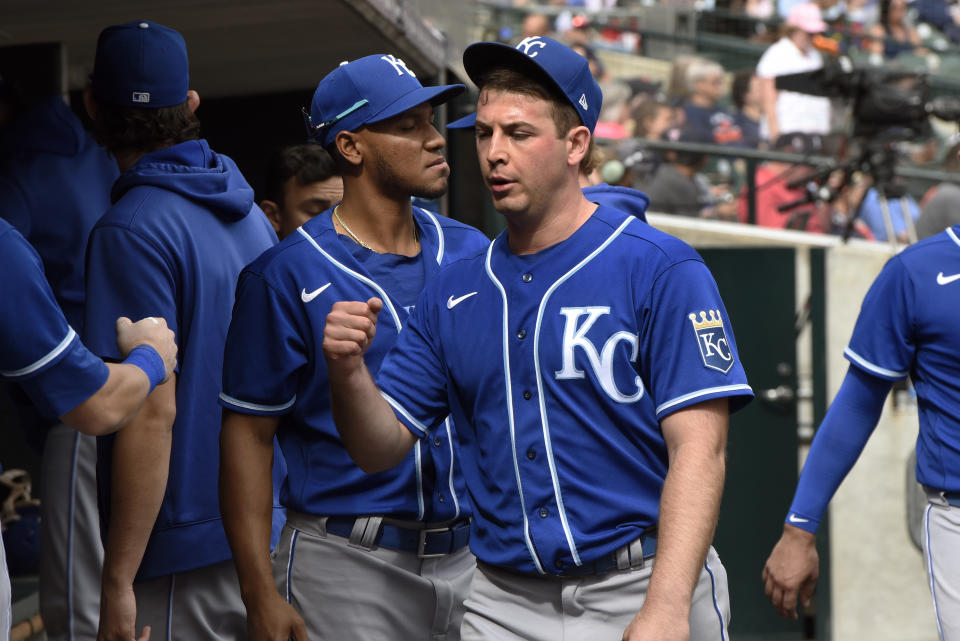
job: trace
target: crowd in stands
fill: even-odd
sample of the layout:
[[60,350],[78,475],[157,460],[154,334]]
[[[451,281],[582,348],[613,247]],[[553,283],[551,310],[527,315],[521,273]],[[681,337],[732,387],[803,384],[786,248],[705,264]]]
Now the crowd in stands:
[[[863,145],[879,143],[856,136],[849,106],[839,99],[777,89],[777,76],[819,70],[839,53],[851,55],[859,65],[897,67],[897,59],[909,54],[934,66],[934,35],[960,42],[960,3],[944,0],[863,0],[803,2],[787,0],[735,0],[697,3],[750,16],[769,25],[761,55],[735,65],[722,63],[705,54],[674,55],[668,79],[610,73],[604,68],[604,52],[624,50],[623,42],[641,42],[643,30],[626,39],[614,19],[598,20],[595,11],[648,3],[637,0],[577,0],[541,2],[513,0],[513,5],[526,5],[527,14],[512,41],[541,34],[564,39],[586,58],[604,93],[604,105],[596,130],[604,160],[598,173],[602,181],[643,190],[651,199],[651,211],[821,233],[848,234],[870,240],[909,242],[960,221],[960,179],[931,187],[929,183],[905,185],[894,179],[876,183],[868,173],[842,170],[820,173],[815,184],[806,180],[820,165],[769,160],[761,162],[738,159],[736,150],[751,149],[847,159]],[[920,139],[892,138],[887,147],[897,163],[922,164],[943,171],[960,171],[959,148],[950,137],[947,125],[932,129]],[[645,139],[727,147],[729,156],[718,151],[658,150],[644,145]],[[537,11],[537,5],[567,6],[569,11]]]

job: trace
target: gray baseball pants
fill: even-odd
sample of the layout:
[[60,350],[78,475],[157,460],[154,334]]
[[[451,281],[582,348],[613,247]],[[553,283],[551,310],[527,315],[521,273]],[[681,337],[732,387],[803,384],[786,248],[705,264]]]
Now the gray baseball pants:
[[937,493],[928,491],[928,504],[924,512],[923,531],[923,547],[926,569],[933,601],[934,609],[941,641],[960,641],[960,553],[960,507],[951,505]]
[[476,565],[475,559],[467,548],[435,558],[419,558],[416,553],[377,547],[370,548],[351,543],[350,539],[326,532],[323,518],[288,511],[286,524],[272,558],[275,579],[280,592],[304,619],[311,641],[358,639],[368,641],[460,641],[459,629],[463,614],[462,602],[468,590]]
[[51,429],[46,439],[42,459],[41,539],[39,573],[39,603],[48,641],[96,641],[99,617],[100,581],[104,554],[101,540],[97,500],[96,463],[96,437],[81,434],[60,423]]
[[246,611],[242,602],[239,584],[233,559],[212,566],[133,583],[137,604],[137,635],[146,624],[152,626],[150,641],[238,641],[247,639]]
[[[560,578],[526,575],[480,562],[465,605],[466,612],[461,630],[462,641],[556,641],[560,639],[591,641],[620,641],[624,631],[643,605],[655,559],[651,556],[640,566],[591,576]],[[726,641],[730,610],[726,571],[711,546],[693,596],[690,618],[690,641]]]

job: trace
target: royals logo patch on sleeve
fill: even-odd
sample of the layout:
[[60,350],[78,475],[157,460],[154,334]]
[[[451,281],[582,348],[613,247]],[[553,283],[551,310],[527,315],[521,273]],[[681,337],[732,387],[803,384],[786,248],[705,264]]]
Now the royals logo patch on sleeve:
[[725,373],[729,371],[734,362],[731,350],[725,334],[722,318],[719,310],[699,311],[699,319],[697,313],[690,313],[688,317],[692,323],[696,335],[701,356],[705,366]]

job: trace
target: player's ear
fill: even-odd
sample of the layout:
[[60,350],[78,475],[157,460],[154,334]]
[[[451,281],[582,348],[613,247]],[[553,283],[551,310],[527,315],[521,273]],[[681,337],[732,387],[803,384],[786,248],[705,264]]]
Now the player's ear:
[[589,130],[585,125],[572,128],[567,135],[568,166],[579,166],[581,161],[590,151],[590,145],[591,135]]
[[280,229],[280,209],[277,203],[271,200],[264,200],[260,202],[260,207],[270,222],[276,233],[279,235]]
[[362,164],[363,157],[361,141],[355,132],[345,131],[337,132],[334,143],[338,152],[345,162],[350,166],[358,166]]
[[195,112],[198,107],[200,103],[200,99],[199,95],[196,91],[191,89],[187,93],[187,104],[188,108],[191,112]]

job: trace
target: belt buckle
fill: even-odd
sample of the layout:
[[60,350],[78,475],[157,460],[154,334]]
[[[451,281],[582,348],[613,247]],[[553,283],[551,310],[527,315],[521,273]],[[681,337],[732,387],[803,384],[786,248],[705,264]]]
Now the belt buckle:
[[433,553],[429,554],[425,553],[426,541],[427,535],[430,534],[448,532],[452,529],[449,527],[443,527],[439,528],[426,528],[419,530],[419,536],[417,554],[419,558],[434,558],[446,556],[448,552]]

